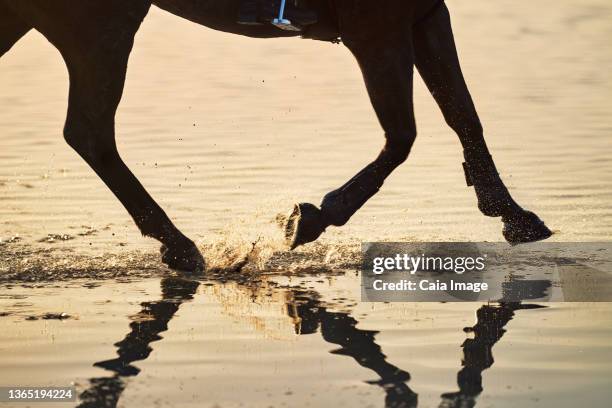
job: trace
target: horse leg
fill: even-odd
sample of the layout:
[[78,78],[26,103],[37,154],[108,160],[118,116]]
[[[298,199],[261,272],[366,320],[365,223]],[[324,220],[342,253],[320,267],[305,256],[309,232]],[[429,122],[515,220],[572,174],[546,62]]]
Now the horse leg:
[[478,117],[477,112],[462,74],[453,36],[448,9],[442,2],[425,20],[416,24],[413,29],[415,56],[415,63],[419,72],[440,108],[449,126],[457,133],[464,149],[465,162],[464,167],[468,186],[474,185],[478,201],[478,207],[484,215],[492,217],[501,217],[504,224],[504,235],[507,241],[513,244],[536,241],[548,238],[552,233],[538,217],[531,212],[523,210],[513,199],[499,176],[484,139],[482,126]]
[[0,57],[10,50],[12,46],[30,30],[31,26],[17,17],[17,16],[8,9],[7,6],[0,2]]
[[97,98],[104,93],[104,84],[97,81],[102,79],[97,68],[92,65],[86,67],[77,62],[74,70],[83,70],[83,77],[75,73],[71,75],[71,81],[68,114],[64,131],[66,141],[91,167],[121,202],[132,217],[143,235],[154,238],[162,243],[162,261],[172,268],[189,271],[198,271],[204,268],[203,258],[194,243],[179,231],[161,208],[148,193],[120,157],[115,143],[114,120],[114,113],[123,85],[125,67],[107,67],[113,71],[112,90],[107,94],[108,100],[100,100],[96,102],[109,103],[106,113],[93,112],[87,101]]
[[[82,64],[79,59],[69,62],[72,68],[68,114],[64,132],[66,140],[92,168],[122,203],[136,223],[143,235],[154,238],[162,243],[162,261],[172,268],[190,271],[203,270],[204,266],[203,258],[194,243],[179,231],[122,160],[116,148],[114,126],[115,110],[122,92],[127,60],[126,54],[119,64],[106,67]],[[99,111],[96,103],[104,104],[104,111]],[[110,77],[106,78],[107,74],[101,72],[106,69],[110,70]],[[105,83],[105,79],[110,79],[111,83]],[[107,84],[110,88],[104,89]]]
[[[82,6],[70,6],[71,16],[77,16],[74,24],[62,24],[62,18],[67,14],[63,9],[47,8],[46,3],[40,3],[39,14],[44,16],[43,22],[58,21],[54,25],[41,24],[43,34],[60,50],[68,68],[70,83],[68,112],[64,130],[65,140],[92,168],[121,202],[132,217],[144,236],[155,238],[162,243],[162,261],[172,268],[189,271],[195,271],[204,269],[204,261],[195,244],[178,230],[121,159],[116,146],[114,123],[115,114],[122,95],[129,56],[132,48],[134,36],[149,7],[148,3],[125,2],[101,3],[84,1]],[[67,27],[76,27],[76,32],[68,31]],[[91,11],[86,7],[98,7]],[[87,27],[84,31],[77,27]]]
[[410,39],[405,39],[401,43],[387,42],[373,45],[370,41],[345,42],[356,58],[361,68],[370,99],[385,133],[385,145],[377,158],[341,187],[325,195],[319,208],[309,203],[303,203],[296,205],[291,215],[287,218],[285,226],[285,236],[291,248],[313,241],[319,237],[329,225],[341,226],[347,223],[351,216],[379,191],[384,181],[394,169],[406,160],[416,136],[416,129],[413,108],[412,94],[413,88],[413,59]]

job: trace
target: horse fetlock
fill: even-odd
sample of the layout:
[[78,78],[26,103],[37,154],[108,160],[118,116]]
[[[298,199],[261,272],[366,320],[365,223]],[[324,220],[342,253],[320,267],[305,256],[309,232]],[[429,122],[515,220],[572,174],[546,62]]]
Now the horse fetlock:
[[160,250],[162,257],[162,262],[172,269],[189,272],[202,272],[205,268],[205,263],[204,259],[196,245],[191,240],[187,239],[186,241],[177,242],[170,244],[163,244]]
[[491,217],[500,217],[519,208],[518,204],[514,201],[498,173],[492,158],[488,153],[479,155],[467,151],[464,153],[466,160],[463,164],[467,185],[474,187],[477,197],[479,210],[485,215]]
[[500,183],[480,185],[475,185],[475,189],[478,201],[478,208],[485,216],[494,217],[499,217],[509,213],[519,208],[518,204],[514,201],[507,189],[500,180]]
[[373,196],[379,191],[384,179],[380,170],[376,165],[373,164],[367,167],[354,177],[342,187],[325,195],[321,204],[321,210],[325,219],[330,225],[339,226],[345,225],[351,217],[358,210]]
[[358,209],[347,200],[347,194],[343,194],[343,190],[336,190],[325,195],[320,206],[324,218],[330,225],[337,226],[343,226],[348,222],[350,218]]
[[330,225],[339,226],[345,225],[354,214],[374,195],[379,191],[380,187],[376,186],[368,185],[353,184],[345,188],[328,193],[324,198],[321,204],[321,210],[325,219]]
[[283,227],[286,241],[291,249],[316,240],[325,230],[329,225],[340,226],[346,224],[353,214],[371,197],[379,190],[379,183],[375,183],[372,177],[373,167],[369,166],[341,188],[325,195],[319,208],[309,203],[301,203],[296,205],[289,217],[283,217]]
[[173,224],[167,216],[160,208],[154,207],[146,207],[141,209],[138,215],[133,216],[135,222],[139,228],[143,236],[153,238],[168,246],[182,245],[191,243],[191,240],[181,233]]

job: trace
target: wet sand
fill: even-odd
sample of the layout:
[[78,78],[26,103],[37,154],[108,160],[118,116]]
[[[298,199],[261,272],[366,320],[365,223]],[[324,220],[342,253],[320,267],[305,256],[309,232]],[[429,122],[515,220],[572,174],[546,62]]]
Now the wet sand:
[[[360,241],[500,241],[501,224],[478,213],[473,192],[464,185],[460,144],[447,126],[418,77],[415,94],[419,136],[409,159],[347,226],[327,232],[319,243],[286,255],[273,218],[297,201],[319,202],[322,195],[342,184],[378,154],[383,138],[352,57],[343,46],[288,39],[260,41],[213,32],[153,8],[138,34],[117,119],[118,145],[126,162],[182,230],[199,243],[212,267],[226,267],[243,258],[257,239],[259,244],[243,275],[215,276],[209,281],[177,281],[159,264],[156,242],[141,237],[124,209],[62,138],[68,82],[60,55],[39,34],[30,33],[0,60],[0,318],[0,384],[63,385],[74,382],[86,402],[105,394],[99,390],[122,390],[118,406],[368,406],[378,406],[417,394],[420,407],[439,406],[443,399],[467,398],[466,394],[441,396],[458,390],[457,373],[462,369],[464,328],[476,325],[478,304],[413,304],[375,305],[358,302],[357,257]],[[556,231],[552,241],[610,241],[612,230],[612,121],[609,108],[612,86],[608,72],[612,62],[612,6],[604,0],[545,0],[531,4],[449,1],[463,66],[500,171],[520,203],[535,211]],[[545,309],[503,310],[489,324],[507,331],[494,344],[478,343],[476,351],[486,354],[491,346],[495,363],[485,370],[478,406],[599,407],[609,406],[612,307],[604,304],[547,304]],[[127,346],[147,357],[136,361],[126,352],[119,365],[93,366],[95,362],[116,359],[117,343],[128,336]],[[68,313],[65,320],[42,319],[45,313]],[[118,368],[124,363],[140,370],[138,374]],[[364,356],[372,363],[368,369],[357,361]],[[394,366],[410,374],[410,380],[394,371]],[[478,383],[478,370],[467,378]]]

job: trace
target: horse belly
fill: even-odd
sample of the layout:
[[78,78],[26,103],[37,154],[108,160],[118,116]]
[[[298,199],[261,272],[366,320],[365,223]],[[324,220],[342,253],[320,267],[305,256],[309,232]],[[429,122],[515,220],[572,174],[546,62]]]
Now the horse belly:
[[251,37],[262,38],[284,37],[300,35],[299,33],[284,31],[278,29],[270,25],[253,26],[247,25],[241,25],[236,22],[240,0],[154,0],[153,4],[162,9],[180,17],[215,30],[247,36]]

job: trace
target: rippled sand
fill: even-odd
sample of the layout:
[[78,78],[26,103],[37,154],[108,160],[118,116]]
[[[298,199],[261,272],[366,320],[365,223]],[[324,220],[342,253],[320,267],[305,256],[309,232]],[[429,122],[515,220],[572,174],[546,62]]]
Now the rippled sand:
[[[478,213],[473,192],[465,187],[460,146],[418,78],[415,93],[419,135],[409,161],[391,176],[381,191],[344,228],[328,231],[320,243],[286,255],[273,219],[278,212],[287,212],[295,201],[319,202],[322,195],[342,184],[378,154],[384,140],[352,57],[343,46],[288,39],[260,41],[213,32],[153,8],[138,34],[117,119],[118,146],[127,163],[182,230],[199,243],[212,266],[229,266],[248,255],[253,241],[259,244],[243,276],[216,276],[209,283],[179,285],[178,313],[161,294],[167,272],[158,262],[156,242],[142,238],[123,208],[80,158],[64,143],[61,134],[66,108],[67,74],[59,54],[38,34],[32,32],[0,60],[0,370],[0,384],[65,384],[75,380],[78,390],[96,396],[95,383],[123,389],[119,405],[248,406],[383,405],[394,391],[411,398],[396,377],[393,388],[364,382],[390,378],[374,346],[366,341],[364,355],[374,359],[383,376],[348,357],[328,352],[342,347],[333,336],[352,335],[350,345],[370,336],[359,331],[378,330],[375,340],[389,363],[411,374],[408,385],[419,397],[419,407],[439,406],[443,393],[456,392],[466,326],[475,326],[478,304],[422,304],[384,305],[358,304],[357,255],[360,241],[500,241],[501,224]],[[553,241],[610,241],[612,230],[612,119],[610,114],[612,50],[612,4],[603,0],[544,0],[529,3],[449,0],[463,66],[500,171],[520,203],[536,211],[556,232]],[[482,373],[484,380],[479,406],[607,407],[609,403],[612,308],[607,304],[551,304],[548,308],[499,312],[514,315],[493,350],[494,364]],[[145,329],[164,338],[145,345],[154,348],[145,360],[132,363],[142,371],[135,377],[91,365],[117,357],[115,344],[131,332],[142,317],[162,326]],[[161,316],[149,315],[140,302],[161,302]],[[308,333],[300,303],[316,309]],[[71,317],[61,321],[40,318],[47,312],[65,312]]]

